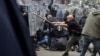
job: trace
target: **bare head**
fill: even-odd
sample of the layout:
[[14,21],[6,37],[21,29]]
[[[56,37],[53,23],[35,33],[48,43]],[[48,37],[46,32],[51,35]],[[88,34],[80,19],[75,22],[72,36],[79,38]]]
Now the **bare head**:
[[47,17],[49,20],[52,16],[53,15],[48,15]]
[[67,22],[69,22],[73,20],[73,18],[74,20],[73,15],[69,15],[65,18],[67,18]]

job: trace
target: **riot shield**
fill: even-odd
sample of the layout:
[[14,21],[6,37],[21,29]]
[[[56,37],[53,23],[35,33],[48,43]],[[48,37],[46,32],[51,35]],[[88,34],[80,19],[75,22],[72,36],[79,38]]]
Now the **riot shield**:
[[[30,35],[33,36],[34,36],[39,29],[42,30],[43,29],[43,25],[44,25],[43,19],[39,18],[42,17],[43,18],[45,16],[46,10],[45,11],[46,7],[40,5],[40,3],[39,5],[37,1],[33,1],[31,5],[28,6],[28,11],[29,21],[29,25]],[[38,10],[40,14],[37,16],[36,17]],[[38,18],[38,16],[39,16],[39,17]]]

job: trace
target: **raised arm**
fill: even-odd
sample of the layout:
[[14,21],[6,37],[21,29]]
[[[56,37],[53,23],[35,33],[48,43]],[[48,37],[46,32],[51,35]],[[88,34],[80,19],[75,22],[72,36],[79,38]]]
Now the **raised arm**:
[[48,9],[49,7],[50,11],[53,4],[53,0],[51,0],[50,5],[49,3]]

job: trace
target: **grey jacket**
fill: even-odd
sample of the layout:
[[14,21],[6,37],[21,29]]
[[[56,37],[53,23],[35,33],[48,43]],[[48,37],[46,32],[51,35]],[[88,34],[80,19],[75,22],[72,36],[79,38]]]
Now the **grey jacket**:
[[96,10],[96,11],[90,13],[87,19],[86,20],[85,26],[84,27],[82,31],[82,34],[90,36],[96,38],[100,38],[100,10]]

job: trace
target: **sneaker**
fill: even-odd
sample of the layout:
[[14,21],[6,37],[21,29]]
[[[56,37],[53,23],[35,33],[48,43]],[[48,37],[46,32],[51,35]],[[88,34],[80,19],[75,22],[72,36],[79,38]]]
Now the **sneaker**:
[[68,52],[66,52],[62,55],[65,56],[69,56]]

